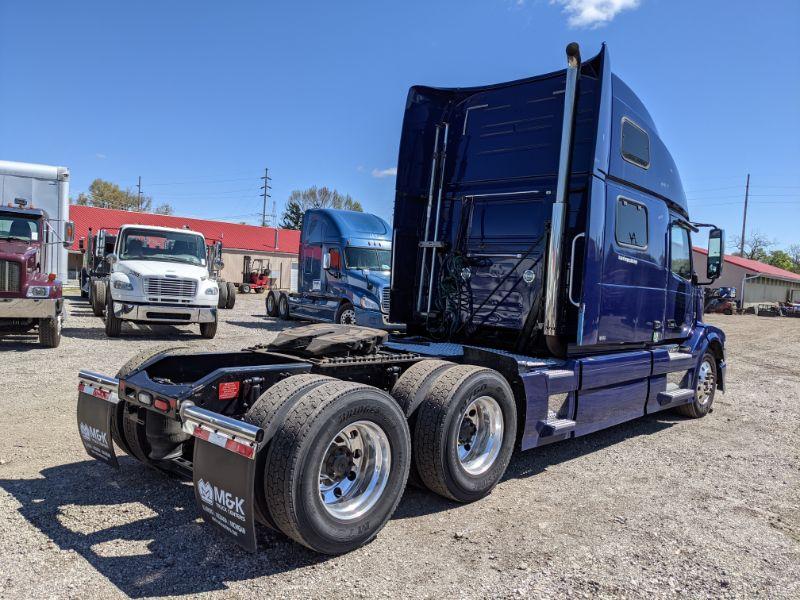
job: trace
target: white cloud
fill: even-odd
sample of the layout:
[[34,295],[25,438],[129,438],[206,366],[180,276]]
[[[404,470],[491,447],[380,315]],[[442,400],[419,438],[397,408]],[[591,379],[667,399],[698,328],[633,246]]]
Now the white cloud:
[[107,158],[106,154],[100,153],[96,153],[95,156],[98,159],[103,159]]
[[378,178],[393,177],[397,175],[397,170],[396,166],[391,168],[381,169],[373,169],[371,173],[373,177]]
[[640,5],[640,0],[550,0],[550,3],[563,6],[563,12],[568,15],[568,23],[571,27],[580,28],[596,28],[605,25],[613,20],[617,14],[624,10],[635,9]]

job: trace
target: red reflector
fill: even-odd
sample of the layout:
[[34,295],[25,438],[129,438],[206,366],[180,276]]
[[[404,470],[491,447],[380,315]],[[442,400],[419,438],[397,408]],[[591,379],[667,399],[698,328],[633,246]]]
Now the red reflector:
[[219,400],[229,400],[237,397],[239,393],[240,387],[240,381],[235,381],[233,382],[224,382],[219,384],[218,397]]
[[246,445],[236,441],[232,440],[228,440],[225,445],[225,448],[229,450],[247,458],[252,458],[254,453],[254,449],[252,446]]
[[169,407],[169,405],[166,400],[160,399],[156,399],[154,402],[154,407],[160,410],[164,411],[168,411]]

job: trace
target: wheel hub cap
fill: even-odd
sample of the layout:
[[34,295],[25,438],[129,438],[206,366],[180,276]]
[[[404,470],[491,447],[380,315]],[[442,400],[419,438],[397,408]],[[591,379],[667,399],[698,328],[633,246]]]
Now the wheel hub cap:
[[494,463],[500,452],[502,446],[504,427],[502,410],[496,400],[489,396],[482,396],[470,402],[462,416],[457,443],[458,458],[465,471],[472,475],[479,475],[489,470]]
[[351,520],[362,516],[374,506],[381,496],[387,484],[391,466],[391,452],[387,435],[377,424],[369,421],[358,421],[345,427],[331,440],[320,465],[319,474],[319,494],[324,508],[333,517],[343,520]]
[[715,377],[712,365],[705,359],[700,366],[698,372],[696,394],[698,403],[702,405],[706,404],[710,398],[715,386]]

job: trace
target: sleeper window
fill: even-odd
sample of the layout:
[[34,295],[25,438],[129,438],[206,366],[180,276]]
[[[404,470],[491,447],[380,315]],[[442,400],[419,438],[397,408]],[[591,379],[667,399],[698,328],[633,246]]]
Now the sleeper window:
[[617,206],[615,232],[616,240],[620,245],[629,246],[640,248],[646,248],[648,241],[647,209],[643,205],[621,198],[619,198]]
[[629,162],[643,168],[648,168],[650,163],[650,148],[648,135],[644,130],[627,119],[623,119],[622,124],[622,134],[621,149],[623,158]]
[[671,228],[671,252],[670,257],[671,271],[677,275],[687,280],[691,278],[691,254],[689,236],[688,230],[674,223]]

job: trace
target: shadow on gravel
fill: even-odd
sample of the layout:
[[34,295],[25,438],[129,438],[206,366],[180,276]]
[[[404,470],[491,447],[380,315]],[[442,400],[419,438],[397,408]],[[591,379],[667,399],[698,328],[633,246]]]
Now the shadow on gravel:
[[129,458],[122,458],[122,470],[117,472],[96,461],[85,461],[44,469],[36,479],[0,479],[0,486],[21,504],[20,513],[62,550],[74,550],[125,594],[135,598],[170,595],[192,595],[210,591],[227,589],[225,581],[244,580],[271,575],[324,562],[328,558],[317,554],[264,527],[258,527],[258,553],[250,554],[218,535],[215,530],[200,521],[191,485],[147,468]]
[[[669,413],[659,413],[578,438],[566,440],[536,449],[521,452],[517,451],[513,456],[502,481],[519,478],[527,478],[543,472],[550,466],[571,460],[618,443],[632,437],[655,434],[685,419]],[[457,508],[462,505],[421,489],[409,486],[393,518],[410,518]]]
[[264,317],[261,315],[253,315],[253,317],[262,319],[258,321],[242,321],[230,320],[225,323],[244,328],[278,332],[290,328],[302,325],[307,325],[309,322],[296,321],[290,322]]
[[[140,338],[151,340],[174,340],[178,338],[199,338],[199,330],[195,328],[182,328],[165,325],[150,326],[144,325],[131,326],[124,323],[122,330],[121,337]],[[62,336],[71,338],[84,339],[107,339],[103,322],[99,317],[97,327],[85,328],[63,327]]]

